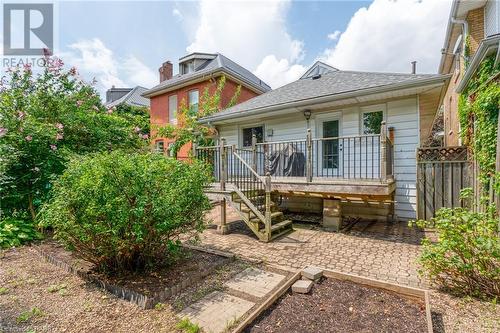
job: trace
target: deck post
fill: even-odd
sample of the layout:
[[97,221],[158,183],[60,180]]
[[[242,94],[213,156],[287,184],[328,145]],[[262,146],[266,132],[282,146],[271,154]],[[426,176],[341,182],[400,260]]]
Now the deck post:
[[387,133],[386,122],[382,120],[380,135],[380,177],[382,181],[386,181],[387,179],[387,149],[386,145],[387,139]]
[[306,180],[308,183],[312,182],[312,169],[313,171],[312,164],[312,137],[311,130],[309,127],[307,130],[306,140],[307,150],[306,172]]
[[271,241],[271,222],[272,224],[271,217],[271,176],[269,172],[267,172],[265,178],[265,226],[267,241]]
[[193,159],[197,157],[196,146],[197,148],[196,142],[193,141],[192,144],[192,157]]
[[[258,173],[257,168],[257,140],[256,135],[257,134],[253,133],[252,138],[252,169],[256,172]],[[254,182],[256,180],[255,175],[253,178]]]
[[219,147],[220,165],[220,188],[223,192],[225,189],[225,182],[227,178],[227,157],[226,155],[227,151],[225,145],[225,140],[222,136],[220,139]]

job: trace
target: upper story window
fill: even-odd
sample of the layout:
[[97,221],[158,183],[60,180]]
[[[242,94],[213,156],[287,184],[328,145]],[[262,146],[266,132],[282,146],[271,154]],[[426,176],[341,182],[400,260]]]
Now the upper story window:
[[191,111],[196,112],[198,112],[199,97],[199,93],[198,90],[190,90],[188,94],[188,100],[189,104],[188,105]]
[[363,134],[380,134],[381,130],[381,127],[383,119],[383,111],[370,111],[368,112],[363,112],[362,116]]
[[181,66],[181,74],[186,74],[194,72],[194,61],[187,61],[189,62],[182,63]]
[[177,123],[177,95],[172,95],[170,96],[169,97],[169,103],[168,107],[169,113],[169,122],[175,124]]
[[263,126],[258,126],[254,127],[244,128],[242,131],[243,147],[247,147],[252,146],[252,138],[255,133],[256,137],[257,143],[262,143],[264,138],[264,130]]

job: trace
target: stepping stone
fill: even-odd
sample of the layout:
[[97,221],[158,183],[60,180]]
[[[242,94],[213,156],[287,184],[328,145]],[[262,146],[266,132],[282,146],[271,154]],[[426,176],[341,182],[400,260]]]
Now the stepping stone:
[[304,294],[308,293],[311,289],[313,285],[313,282],[309,280],[297,280],[292,286],[292,291],[296,293],[300,293]]
[[199,301],[184,309],[179,315],[182,318],[188,317],[190,321],[202,327],[205,332],[218,333],[224,332],[228,325],[236,321],[254,306],[254,303],[219,291],[216,291],[209,294]]
[[315,281],[319,280],[323,275],[323,270],[319,268],[311,266],[308,267],[302,270],[301,274],[303,278],[304,278]]
[[226,286],[237,291],[243,292],[258,297],[263,297],[266,295],[283,281],[285,276],[255,268],[248,268],[238,274],[226,283]]

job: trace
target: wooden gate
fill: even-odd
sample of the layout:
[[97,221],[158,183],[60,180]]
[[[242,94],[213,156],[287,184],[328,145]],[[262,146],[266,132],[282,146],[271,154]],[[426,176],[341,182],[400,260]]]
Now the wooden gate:
[[417,149],[417,218],[420,219],[428,220],[434,217],[436,211],[443,207],[453,208],[456,207],[463,207],[465,203],[460,198],[460,190],[472,186],[471,171],[471,166],[468,160],[467,147],[459,146],[461,147],[437,147],[421,148]]

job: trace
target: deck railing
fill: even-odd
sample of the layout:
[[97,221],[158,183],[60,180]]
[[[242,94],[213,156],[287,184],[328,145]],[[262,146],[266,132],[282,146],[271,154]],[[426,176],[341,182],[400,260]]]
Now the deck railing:
[[[375,134],[326,138],[312,138],[310,130],[308,131],[304,140],[293,140],[258,143],[254,136],[251,147],[240,148],[226,145],[223,138],[218,146],[208,147],[195,147],[196,156],[214,166],[214,177],[220,182],[222,163],[221,156],[225,156],[227,179],[241,179],[243,175],[238,163],[244,162],[259,176],[269,175],[275,180],[280,179],[305,178],[307,182],[342,179],[377,180],[384,181],[393,177],[393,157],[394,151],[393,144],[386,134],[387,130],[384,122],[382,122],[381,134]],[[239,161],[234,156],[233,152],[237,154]]]

